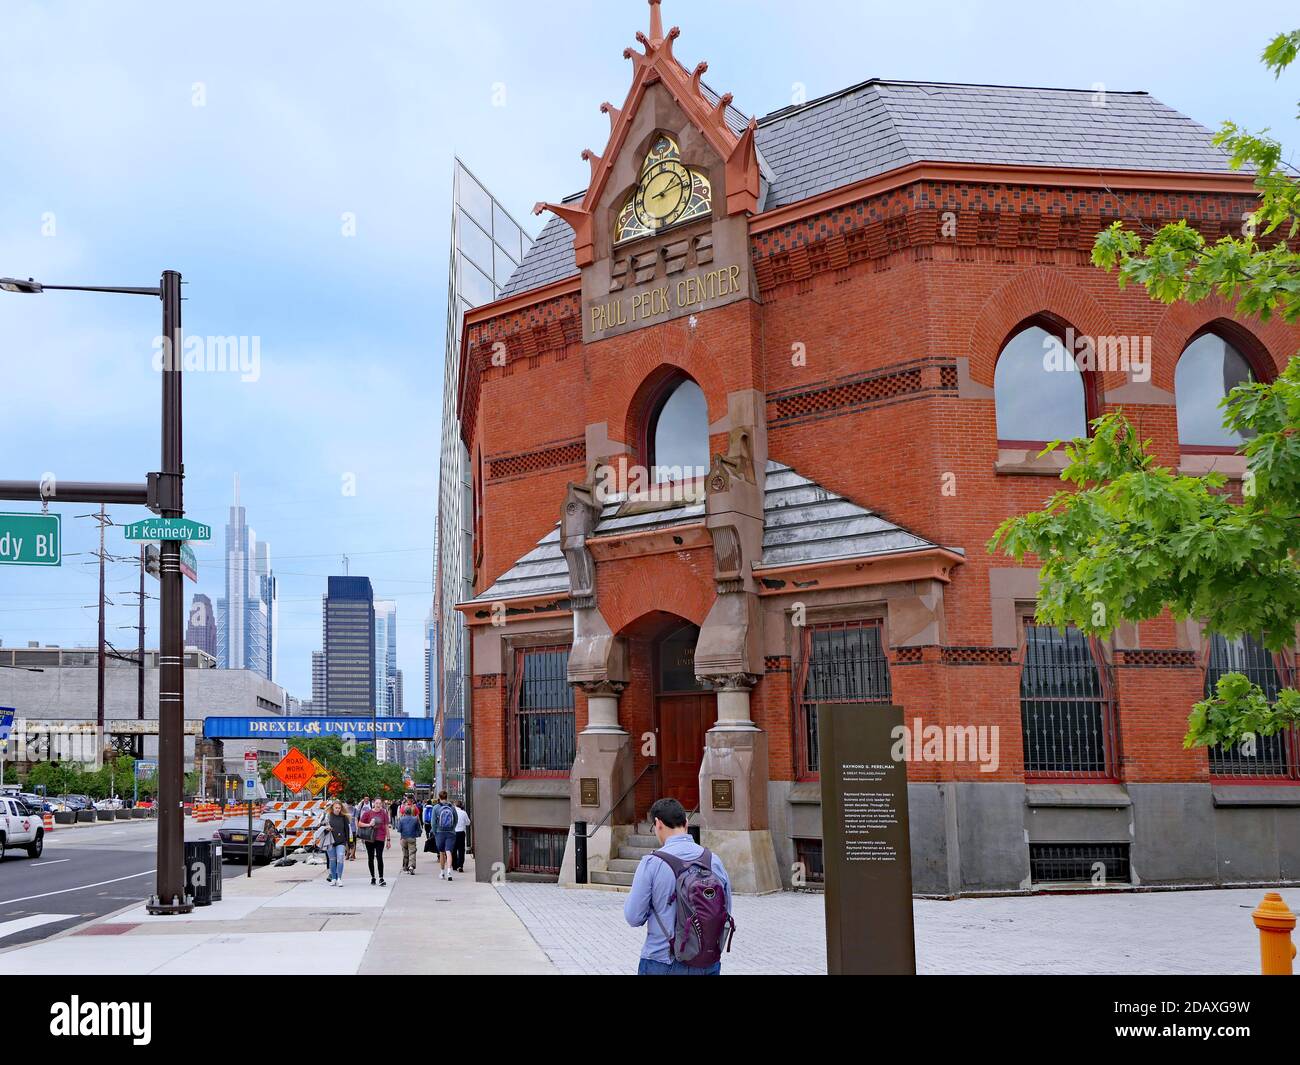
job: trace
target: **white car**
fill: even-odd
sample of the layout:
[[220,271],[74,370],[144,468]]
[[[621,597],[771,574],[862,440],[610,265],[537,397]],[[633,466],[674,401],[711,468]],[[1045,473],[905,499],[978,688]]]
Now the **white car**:
[[94,803],[93,805],[96,810],[113,811],[119,810],[123,808],[122,800],[118,798],[105,798]]
[[44,826],[41,814],[32,811],[18,799],[6,796],[0,798],[0,861],[8,849],[20,847],[25,849],[29,857],[35,859],[41,856],[43,849]]

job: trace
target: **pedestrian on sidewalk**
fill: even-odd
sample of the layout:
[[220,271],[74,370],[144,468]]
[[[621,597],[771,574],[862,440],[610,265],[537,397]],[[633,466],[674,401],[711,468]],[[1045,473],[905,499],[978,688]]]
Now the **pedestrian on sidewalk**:
[[389,812],[382,802],[377,802],[361,814],[357,836],[365,843],[372,886],[376,884],[376,864],[378,868],[378,884],[384,887],[384,850],[392,848],[388,830],[391,823]]
[[439,791],[439,800],[433,810],[434,840],[441,869],[439,879],[452,880],[452,852],[455,846],[457,815],[456,808],[448,801],[447,791]]
[[336,800],[331,806],[324,820],[324,841],[328,864],[327,883],[341,886],[344,859],[349,842],[352,836],[352,823],[341,801]]
[[358,810],[353,804],[345,802],[344,809],[347,816],[352,827],[345,850],[345,860],[355,860],[356,841],[355,832],[356,819],[358,815]]
[[661,848],[641,859],[624,909],[626,922],[633,927],[647,926],[647,934],[640,956],[638,975],[719,975],[723,945],[729,950],[734,926],[730,883],[722,860],[690,838],[684,806],[674,798],[661,798],[653,804],[648,814]]
[[353,822],[354,828],[352,840],[349,848],[348,857],[349,860],[355,860],[356,856],[356,845],[358,836],[356,830],[360,823],[360,819],[362,814],[371,807],[371,802],[370,797],[366,794],[356,805],[353,812]]
[[454,871],[464,873],[464,865],[466,849],[467,833],[471,821],[462,801],[458,799],[455,804],[457,816],[455,839],[452,858],[452,867]]
[[[435,804],[429,803],[424,806],[422,813],[422,819],[425,831],[426,840],[432,840],[434,831],[433,816]],[[427,850],[434,850],[430,846]]]
[[412,875],[416,873],[417,849],[421,826],[413,806],[407,804],[402,809],[396,825],[401,841],[402,855],[402,870]]

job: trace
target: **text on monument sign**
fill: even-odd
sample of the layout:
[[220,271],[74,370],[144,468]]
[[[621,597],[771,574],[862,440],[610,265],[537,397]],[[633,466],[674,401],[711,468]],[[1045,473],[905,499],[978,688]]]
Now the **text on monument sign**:
[[709,301],[739,292],[741,288],[740,266],[732,265],[666,282],[592,306],[589,311],[591,333],[599,333],[616,327],[644,321],[694,307],[701,307]]

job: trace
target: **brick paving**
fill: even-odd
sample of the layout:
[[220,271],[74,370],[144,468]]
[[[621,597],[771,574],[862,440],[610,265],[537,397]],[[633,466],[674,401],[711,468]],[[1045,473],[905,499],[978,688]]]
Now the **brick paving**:
[[[1251,974],[1259,970],[1258,939],[1250,915],[1266,889],[1137,893],[1091,893],[913,902],[920,973]],[[536,884],[505,883],[496,888],[556,967],[565,974],[613,975],[634,972],[645,930],[628,928],[621,913],[626,894]],[[735,974],[820,974],[826,970],[823,903],[821,894],[785,892],[763,897],[737,897],[734,904],[737,932],[731,954],[724,958],[724,972]],[[1282,891],[1292,909],[1300,908],[1300,889]]]

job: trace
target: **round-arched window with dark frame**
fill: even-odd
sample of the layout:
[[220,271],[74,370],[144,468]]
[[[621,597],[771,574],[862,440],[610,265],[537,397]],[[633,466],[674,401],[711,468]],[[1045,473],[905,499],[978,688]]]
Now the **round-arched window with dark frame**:
[[1225,412],[1221,404],[1232,388],[1257,381],[1257,376],[1250,362],[1238,348],[1215,332],[1205,332],[1191,341],[1184,350],[1175,368],[1175,392],[1179,445],[1185,449],[1236,450],[1245,442],[1246,436],[1224,425]]
[[1080,369],[1073,355],[1055,332],[1035,322],[1019,330],[1002,346],[995,368],[994,384],[997,437],[1000,443],[1038,445],[1054,441],[1087,436],[1090,413],[1088,374]]
[[667,380],[651,399],[644,437],[644,452],[651,483],[678,483],[707,475],[709,463],[709,432],[707,402],[702,389],[693,379],[684,375],[675,375]]

